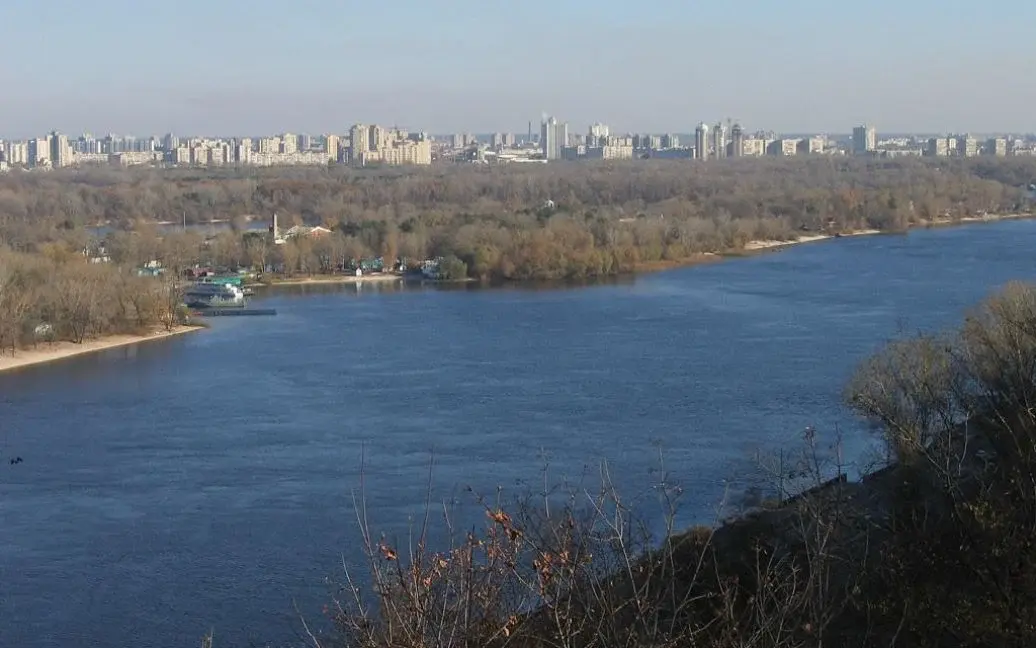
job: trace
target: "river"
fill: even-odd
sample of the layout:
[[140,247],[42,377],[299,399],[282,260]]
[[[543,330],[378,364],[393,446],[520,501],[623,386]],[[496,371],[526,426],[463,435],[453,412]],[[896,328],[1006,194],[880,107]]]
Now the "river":
[[668,479],[684,488],[680,522],[707,521],[718,504],[757,482],[754,453],[794,446],[809,425],[827,442],[842,434],[848,459],[865,468],[869,433],[841,404],[841,390],[856,364],[892,336],[956,324],[967,307],[1007,280],[1034,278],[1035,221],[1016,221],[815,243],[743,259],[576,288],[436,289],[344,286],[268,293],[255,302],[279,309],[278,317],[218,318],[209,331],[0,376],[0,646],[45,647],[132,645],[138,648],[192,646],[213,627],[219,648],[295,637],[293,602],[314,615],[326,598],[324,579],[360,557],[351,493],[359,486],[361,453],[374,530],[401,531],[424,500],[430,458],[434,458],[434,498],[470,503],[465,486],[488,494],[538,481],[544,464],[553,478],[587,479],[607,460],[623,493],[646,501],[663,457]]

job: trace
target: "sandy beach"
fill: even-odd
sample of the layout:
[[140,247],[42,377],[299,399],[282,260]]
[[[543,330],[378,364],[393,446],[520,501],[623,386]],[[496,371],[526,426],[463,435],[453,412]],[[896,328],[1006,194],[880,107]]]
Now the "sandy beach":
[[[836,238],[836,235],[822,234],[824,235],[814,235],[802,236],[789,240],[762,240],[750,241],[742,248],[746,251],[754,251],[787,246]],[[842,237],[872,235],[881,233],[881,230],[871,229],[866,230],[859,230],[841,234]]]
[[147,335],[123,335],[109,336],[92,340],[87,340],[80,344],[64,341],[51,344],[41,343],[37,349],[23,349],[12,355],[7,350],[0,358],[0,372],[22,368],[34,365],[53,362],[76,356],[104,351],[109,349],[159,340],[182,334],[200,330],[205,327],[191,326],[182,326],[169,331],[162,329]]

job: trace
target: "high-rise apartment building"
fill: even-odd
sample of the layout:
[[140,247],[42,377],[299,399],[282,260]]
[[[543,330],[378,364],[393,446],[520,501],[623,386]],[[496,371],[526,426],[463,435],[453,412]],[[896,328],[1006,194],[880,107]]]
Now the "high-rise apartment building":
[[370,163],[376,163],[388,165],[431,165],[431,140],[423,134],[411,134],[399,129],[389,129],[376,125],[355,124],[350,130],[350,160],[353,164],[364,165]]
[[68,136],[55,132],[51,133],[49,138],[50,142],[50,158],[52,167],[59,168],[72,165],[72,149],[69,143]]
[[51,155],[49,138],[35,138],[28,141],[28,166],[35,168],[42,167],[48,164]]
[[274,151],[288,155],[296,153],[298,150],[298,139],[296,135],[290,133],[286,133],[281,136],[280,141],[279,151]]
[[727,128],[721,121],[715,125],[713,132],[713,150],[716,158],[725,158],[727,155]]
[[11,164],[23,165],[27,166],[29,162],[28,146],[27,142],[7,142],[5,149],[5,161]]
[[207,149],[207,158],[204,162],[210,166],[222,166],[228,161],[227,159],[226,150],[222,147],[215,147]]
[[744,154],[744,134],[743,129],[740,123],[735,123],[731,130],[731,139],[729,153],[730,157],[742,157]]
[[341,138],[337,135],[330,134],[325,137],[325,150],[329,162],[339,162],[340,160]]
[[378,151],[387,147],[390,142],[399,138],[392,131],[378,125],[371,125],[368,130],[368,149],[372,151]]
[[350,130],[350,161],[355,164],[363,164],[365,155],[370,151],[369,133],[369,129],[366,125],[360,124],[356,124]]
[[934,137],[929,139],[923,153],[927,156],[936,157],[944,157],[948,155],[950,151],[949,139],[944,137]]
[[986,144],[986,154],[999,157],[1003,157],[1007,155],[1008,151],[1008,143],[1006,138],[990,138]]
[[853,128],[852,139],[852,152],[857,155],[864,155],[873,153],[877,148],[877,144],[876,129],[872,126],[864,125]]
[[766,154],[774,156],[792,156],[797,154],[799,149],[800,140],[792,138],[782,138],[770,141],[766,147]]
[[702,121],[697,127],[695,133],[695,145],[694,158],[700,160],[707,160],[709,156],[709,145],[708,136],[709,126]]
[[389,165],[427,165],[431,163],[431,140],[414,141],[407,138],[401,139],[397,138],[383,145],[380,150],[372,154],[377,161]]
[[252,160],[252,153],[253,153],[250,141],[246,144],[246,140],[240,140],[234,148],[234,159],[239,164],[251,164]]
[[754,136],[749,138],[742,138],[742,148],[741,146],[742,155],[748,157],[756,157],[765,155],[768,147],[768,140],[758,136]]
[[826,138],[819,136],[805,138],[800,140],[798,144],[798,153],[803,154],[821,154],[825,152],[826,144]]
[[558,160],[562,158],[562,149],[566,147],[568,142],[568,123],[559,123],[554,117],[550,117],[542,122],[540,140],[541,150],[544,158],[548,160]]
[[74,153],[85,154],[102,154],[101,143],[88,134],[84,134],[75,141],[71,143]]
[[589,128],[586,143],[587,147],[596,147],[605,145],[608,141],[610,130],[608,126],[599,122],[592,124]]
[[261,154],[281,153],[281,141],[279,137],[265,137],[258,140],[258,152]]
[[969,134],[965,134],[956,136],[957,144],[957,155],[965,157],[973,157],[979,155],[979,147],[977,139]]
[[199,143],[189,147],[190,155],[190,164],[194,166],[206,166],[209,162],[209,148]]

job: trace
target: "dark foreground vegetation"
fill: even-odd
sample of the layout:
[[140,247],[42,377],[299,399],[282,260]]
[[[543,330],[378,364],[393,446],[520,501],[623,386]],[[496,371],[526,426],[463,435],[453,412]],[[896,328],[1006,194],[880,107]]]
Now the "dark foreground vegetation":
[[820,158],[731,160],[702,165],[672,162],[527,165],[504,167],[453,166],[424,169],[324,169],[122,170],[100,169],[0,176],[0,244],[30,252],[43,243],[72,239],[85,244],[84,227],[103,223],[126,232],[154,222],[200,223],[223,219],[240,230],[250,218],[266,223],[275,212],[285,227],[295,224],[324,225],[335,232],[318,240],[298,239],[285,246],[263,245],[263,239],[227,232],[209,253],[221,265],[272,263],[287,273],[331,273],[346,260],[377,256],[421,260],[439,256],[458,258],[472,277],[502,280],[575,278],[615,274],[643,267],[687,262],[705,253],[740,249],[750,240],[790,239],[805,233],[837,233],[865,229],[896,231],[915,225],[1028,209],[1024,187],[1036,177],[1036,158],[871,160]]
[[[846,392],[852,407],[878,424],[890,465],[860,482],[847,482],[819,435],[808,430],[800,460],[779,467],[779,482],[814,480],[816,487],[796,495],[777,488],[776,499],[718,527],[667,532],[654,540],[636,522],[636,516],[607,485],[598,493],[573,493],[570,499],[525,500],[510,506],[484,500],[486,523],[481,532],[456,530],[450,551],[436,552],[427,544],[429,522],[411,539],[386,540],[370,534],[361,509],[369,569],[362,588],[346,582],[327,609],[335,631],[308,637],[312,646],[361,648],[471,647],[760,646],[1036,646],[1036,319],[1036,287],[1011,284],[977,308],[957,331],[895,342],[862,365]],[[666,504],[678,495],[673,485],[660,484],[657,495]]]

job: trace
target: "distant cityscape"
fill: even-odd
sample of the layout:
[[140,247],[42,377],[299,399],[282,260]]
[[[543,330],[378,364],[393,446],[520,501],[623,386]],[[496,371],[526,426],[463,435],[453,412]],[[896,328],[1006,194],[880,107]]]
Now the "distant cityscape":
[[571,133],[567,123],[547,115],[534,133],[532,121],[523,136],[514,133],[433,135],[377,125],[355,124],[347,133],[314,135],[286,133],[271,136],[222,138],[162,136],[137,137],[109,134],[100,138],[86,133],[76,138],[57,132],[25,140],[0,140],[0,171],[41,170],[92,165],[178,167],[338,165],[373,166],[429,165],[435,163],[547,163],[553,161],[659,159],[709,160],[713,159],[772,156],[845,155],[884,157],[917,156],[941,157],[1008,156],[1036,156],[1036,137],[1029,135],[993,135],[980,138],[971,134],[901,135],[880,138],[875,126],[863,125],[853,128],[850,137],[837,137],[820,134],[788,136],[769,131],[746,131],[739,122],[699,123],[693,134],[616,134],[605,123],[592,123],[585,134]]

